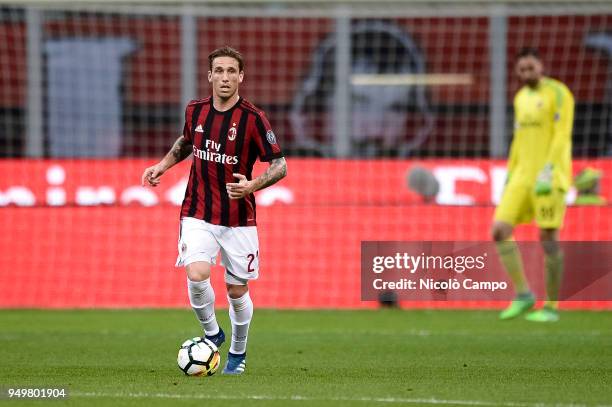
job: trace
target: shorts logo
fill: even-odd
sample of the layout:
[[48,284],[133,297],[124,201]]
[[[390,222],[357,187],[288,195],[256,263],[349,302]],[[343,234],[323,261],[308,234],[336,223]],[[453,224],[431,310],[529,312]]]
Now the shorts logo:
[[272,130],[268,130],[266,134],[266,138],[269,143],[272,144],[276,144],[276,140],[275,135]]
[[184,253],[186,252],[187,248],[187,247],[186,243],[182,243],[181,248],[181,252]]
[[228,133],[228,140],[233,141],[236,139],[237,131],[236,127],[236,123],[233,123]]

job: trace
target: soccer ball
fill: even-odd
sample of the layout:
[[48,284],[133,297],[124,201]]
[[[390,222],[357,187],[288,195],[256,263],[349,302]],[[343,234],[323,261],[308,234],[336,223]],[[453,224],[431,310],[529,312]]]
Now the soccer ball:
[[181,346],[178,353],[177,362],[179,367],[186,375],[193,376],[199,376],[204,375],[211,376],[216,372],[220,364],[220,357],[218,349],[214,343],[207,339],[199,337],[186,340]]

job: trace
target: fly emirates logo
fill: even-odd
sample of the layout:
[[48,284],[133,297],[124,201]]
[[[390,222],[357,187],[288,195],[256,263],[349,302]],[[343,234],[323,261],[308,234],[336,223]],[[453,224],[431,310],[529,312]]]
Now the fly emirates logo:
[[234,165],[238,163],[238,159],[237,156],[231,156],[224,154],[220,154],[219,151],[221,147],[221,143],[217,143],[212,140],[205,140],[205,146],[206,150],[202,150],[198,149],[194,144],[193,148],[193,152],[194,156],[200,159],[220,163]]

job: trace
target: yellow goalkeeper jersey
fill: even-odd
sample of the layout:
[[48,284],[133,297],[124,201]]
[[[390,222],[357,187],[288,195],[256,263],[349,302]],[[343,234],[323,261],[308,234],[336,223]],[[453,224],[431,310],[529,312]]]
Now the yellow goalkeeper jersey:
[[571,184],[572,171],[571,164],[571,139],[574,110],[574,98],[569,89],[561,82],[551,78],[543,77],[535,90],[525,85],[518,91],[514,99],[514,135],[509,155],[508,170],[510,174],[510,182],[533,186],[540,171],[548,163],[553,164],[553,186],[566,192]]

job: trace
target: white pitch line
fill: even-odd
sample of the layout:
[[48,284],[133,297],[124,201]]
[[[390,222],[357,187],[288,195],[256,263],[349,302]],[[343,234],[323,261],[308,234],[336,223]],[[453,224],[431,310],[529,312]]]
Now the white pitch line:
[[[322,398],[296,395],[292,396],[248,395],[239,396],[223,395],[189,394],[153,393],[110,393],[88,392],[71,392],[69,396],[80,397],[105,398],[151,398],[174,399],[197,400],[253,400],[276,401],[300,401],[323,402],[335,401],[342,402],[382,403],[395,404],[419,404],[442,405],[482,406],[485,407],[492,406],[515,407],[585,407],[589,406],[585,404],[562,404],[558,403],[552,404],[543,403],[507,402],[484,401],[478,400],[451,400],[432,398],[406,398],[384,397],[338,397]],[[597,405],[597,407],[612,407],[608,405]]]

